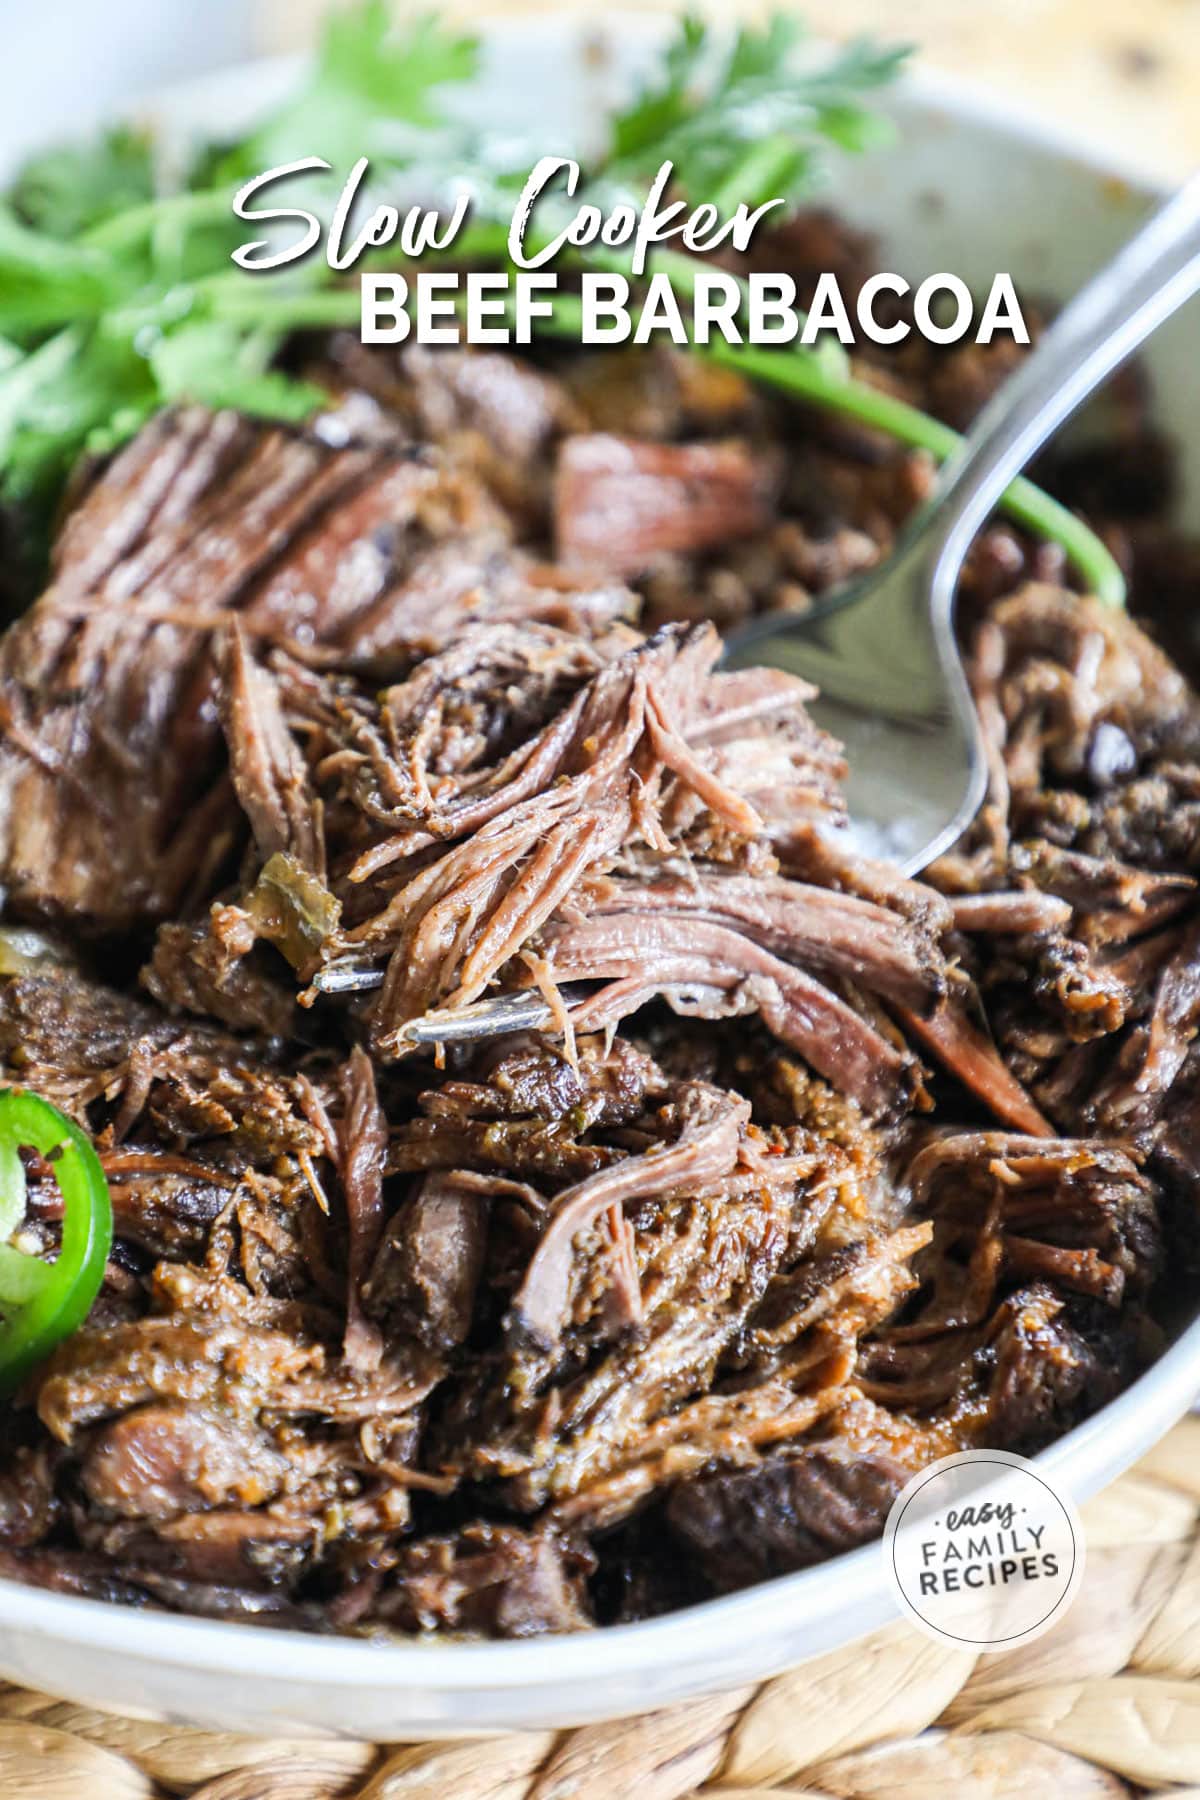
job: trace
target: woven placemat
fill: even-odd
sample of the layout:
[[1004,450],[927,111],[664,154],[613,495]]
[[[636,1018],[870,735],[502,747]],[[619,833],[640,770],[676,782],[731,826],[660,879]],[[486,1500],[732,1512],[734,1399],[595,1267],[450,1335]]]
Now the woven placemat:
[[753,1689],[616,1724],[474,1742],[384,1746],[363,1743],[263,1740],[156,1725],[85,1709],[14,1687],[0,1687],[0,1795],[9,1800],[341,1800],[626,1800],[765,1800],[784,1793],[792,1800],[1009,1800],[1013,1797],[1101,1800],[1169,1790],[1176,1800],[1200,1800],[1200,1417],[1183,1422],[1135,1469],[1085,1508],[1088,1557],[1084,1586],[1064,1623],[1029,1647],[986,1659],[935,1645],[901,1623]]

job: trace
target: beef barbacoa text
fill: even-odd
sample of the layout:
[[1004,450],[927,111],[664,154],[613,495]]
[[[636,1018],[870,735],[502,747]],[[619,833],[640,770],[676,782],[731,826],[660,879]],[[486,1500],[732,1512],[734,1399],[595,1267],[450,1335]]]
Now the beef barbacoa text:
[[[978,1444],[1033,1453],[1112,1397],[1157,1354],[1175,1287],[1194,1269],[1200,1153],[1200,706],[1181,671],[1131,617],[1070,591],[1052,553],[999,524],[980,538],[964,580],[960,625],[990,757],[987,806],[966,838],[919,882],[831,846],[845,765],[787,674],[720,669],[720,630],[768,607],[796,608],[878,559],[931,482],[930,462],[861,429],[781,405],[678,354],[372,352],[338,339],[306,350],[337,404],[305,432],[187,409],[162,414],[107,465],[82,474],[59,536],[51,585],[0,642],[0,1037],[7,1076],[75,1118],[96,1143],[116,1211],[115,1247],[93,1312],[3,1407],[0,1573],[68,1592],[213,1616],[345,1631],[528,1634],[646,1616],[809,1564],[876,1536],[899,1485],[935,1456]],[[1159,525],[1163,466],[1131,382],[1116,394],[1122,441],[1049,474],[1126,559],[1141,610],[1175,595],[1197,558]],[[1007,351],[892,352],[875,376],[961,427],[1008,368]],[[550,1028],[433,1052],[413,1042],[416,1022],[528,987],[547,1000]],[[772,246],[773,267],[862,263],[858,241],[814,216]],[[31,1157],[22,1248],[54,1254],[63,1204],[51,1170]]]

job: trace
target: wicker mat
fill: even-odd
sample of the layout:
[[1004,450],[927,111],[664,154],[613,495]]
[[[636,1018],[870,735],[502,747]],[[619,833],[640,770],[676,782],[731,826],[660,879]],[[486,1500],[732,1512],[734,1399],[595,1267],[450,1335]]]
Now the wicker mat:
[[627,1800],[767,1800],[772,1794],[871,1800],[1105,1800],[1162,1790],[1200,1800],[1200,1421],[1184,1421],[1140,1465],[1086,1508],[1088,1560],[1084,1586],[1063,1625],[1022,1651],[980,1659],[932,1644],[901,1624],[754,1689],[617,1724],[472,1742],[382,1747],[373,1744],[265,1741],[126,1720],[11,1687],[0,1688],[0,1795],[6,1800],[256,1800]]

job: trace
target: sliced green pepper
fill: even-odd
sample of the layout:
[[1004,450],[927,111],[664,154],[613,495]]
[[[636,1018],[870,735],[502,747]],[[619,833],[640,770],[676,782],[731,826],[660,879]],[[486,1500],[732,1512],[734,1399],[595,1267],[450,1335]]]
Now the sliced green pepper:
[[[99,1159],[87,1134],[49,1102],[30,1092],[11,1088],[0,1091],[0,1391],[9,1391],[84,1321],[100,1288],[113,1235],[113,1218],[109,1188]],[[22,1147],[32,1149],[48,1162],[64,1201],[61,1247],[53,1263],[28,1254],[7,1242],[25,1216],[26,1176],[19,1152]]]

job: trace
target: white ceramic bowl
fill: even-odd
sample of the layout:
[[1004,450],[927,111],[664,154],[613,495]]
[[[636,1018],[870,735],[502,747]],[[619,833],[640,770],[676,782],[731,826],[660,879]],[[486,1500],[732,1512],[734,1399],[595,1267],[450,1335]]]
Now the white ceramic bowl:
[[[189,1723],[277,1736],[328,1733],[382,1740],[568,1725],[637,1713],[702,1692],[732,1688],[848,1642],[893,1616],[878,1548],[869,1547],[816,1568],[655,1621],[558,1639],[496,1644],[368,1644],[124,1609],[0,1582],[0,1676],[74,1700]],[[974,281],[1005,268],[1037,292],[1064,296],[1109,255],[1145,209],[1151,190],[1039,123],[939,79],[913,79],[894,102],[902,137],[895,151],[839,164],[832,198],[848,216],[880,231],[887,264],[916,275],[949,268]],[[488,35],[487,109],[528,131],[531,95],[536,97],[542,150],[552,149],[556,130],[591,116],[661,41],[663,20],[609,13],[601,31],[544,15],[495,26]],[[1039,1459],[1079,1499],[1123,1471],[1187,1409],[1200,1385],[1200,1327],[1197,1321],[1131,1389]],[[1159,379],[1159,413],[1185,448],[1192,492],[1200,485],[1200,359],[1186,353],[1197,331],[1195,309],[1162,331],[1148,358]],[[235,127],[281,87],[289,70],[272,64],[174,91],[152,109],[173,130]]]

